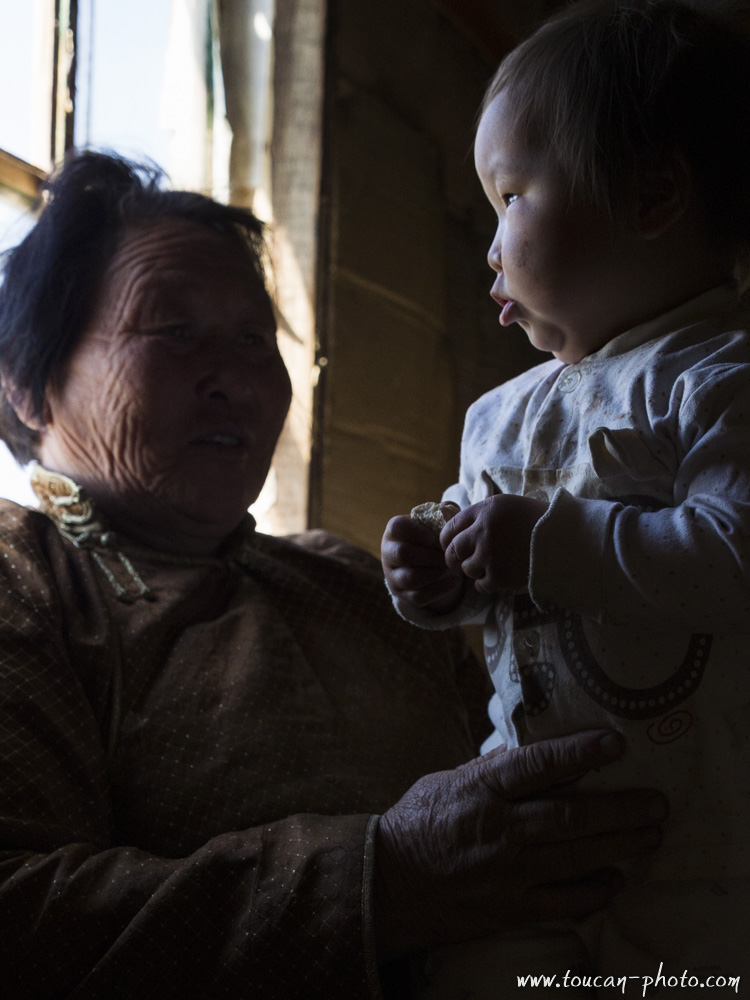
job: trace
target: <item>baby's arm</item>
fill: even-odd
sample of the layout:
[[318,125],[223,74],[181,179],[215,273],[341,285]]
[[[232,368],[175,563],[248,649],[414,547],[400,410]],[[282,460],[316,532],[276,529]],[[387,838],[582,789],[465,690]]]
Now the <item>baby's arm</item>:
[[539,608],[565,607],[602,623],[684,628],[704,632],[750,631],[750,372],[745,365],[698,372],[682,393],[672,392],[679,402],[679,461],[674,479],[675,506],[650,511],[625,503],[577,497],[560,489],[533,534],[530,585],[531,596]]

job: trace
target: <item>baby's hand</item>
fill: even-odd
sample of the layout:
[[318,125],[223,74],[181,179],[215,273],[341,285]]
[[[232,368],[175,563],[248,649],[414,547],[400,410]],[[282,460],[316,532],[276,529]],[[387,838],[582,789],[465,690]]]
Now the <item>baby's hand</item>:
[[384,572],[391,593],[398,599],[409,603],[416,608],[432,611],[438,614],[446,613],[458,605],[463,594],[466,581],[461,573],[447,568],[443,550],[438,533],[417,520],[407,516],[396,516],[389,521],[382,539],[381,555]]
[[546,502],[516,495],[497,495],[486,499],[463,510],[450,520],[440,533],[440,542],[444,549],[446,565],[455,572],[460,572],[473,581],[476,590],[481,593],[491,593],[506,589],[521,589],[527,585],[529,572],[531,535],[535,525],[547,508]]

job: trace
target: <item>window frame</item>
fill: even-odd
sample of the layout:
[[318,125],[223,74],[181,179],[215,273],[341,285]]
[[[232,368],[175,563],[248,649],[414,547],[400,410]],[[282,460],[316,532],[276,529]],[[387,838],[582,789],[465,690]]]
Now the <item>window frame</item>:
[[[76,38],[78,14],[78,0],[55,0],[50,5],[49,14],[53,18],[52,75],[53,84],[49,99],[50,163],[60,162],[66,153],[73,145],[75,102]],[[45,170],[9,152],[0,146],[0,196],[26,211],[38,201],[46,174]]]

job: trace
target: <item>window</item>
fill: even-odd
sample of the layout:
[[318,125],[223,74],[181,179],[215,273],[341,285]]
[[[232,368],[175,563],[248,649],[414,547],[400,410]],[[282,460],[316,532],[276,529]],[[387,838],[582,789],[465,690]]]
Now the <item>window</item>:
[[[149,158],[168,170],[174,185],[228,195],[229,140],[225,119],[213,10],[210,0],[131,0],[125,5],[102,0],[0,0],[0,85],[3,93],[14,98],[5,102],[0,127],[0,252],[19,243],[33,223],[32,211],[43,177],[71,145],[111,148],[137,159]],[[0,495],[25,503],[33,502],[27,471],[19,469],[4,445],[0,442]]]

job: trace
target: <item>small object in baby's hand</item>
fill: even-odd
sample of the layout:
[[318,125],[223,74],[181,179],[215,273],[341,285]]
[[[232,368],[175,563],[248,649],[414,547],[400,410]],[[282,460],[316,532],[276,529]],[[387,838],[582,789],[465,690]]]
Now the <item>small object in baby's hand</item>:
[[459,513],[461,507],[450,501],[428,502],[414,507],[411,511],[410,517],[439,534],[446,523]]

